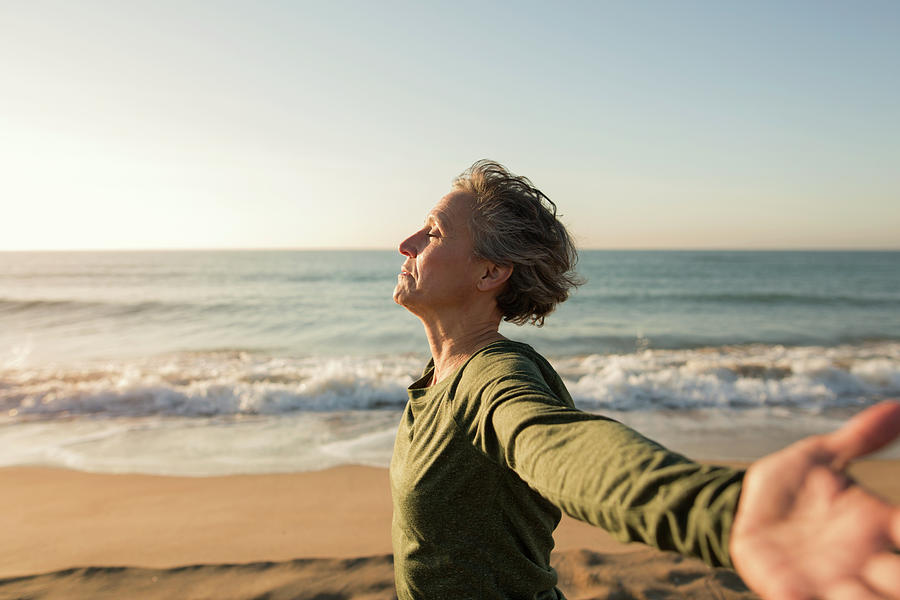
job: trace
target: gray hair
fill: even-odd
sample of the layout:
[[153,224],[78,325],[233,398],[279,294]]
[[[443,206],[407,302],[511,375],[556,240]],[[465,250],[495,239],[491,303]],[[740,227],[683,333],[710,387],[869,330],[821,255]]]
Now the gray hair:
[[474,195],[473,211],[470,223],[476,256],[502,266],[512,266],[512,273],[496,300],[505,320],[520,325],[529,323],[542,327],[545,317],[560,303],[566,300],[571,289],[583,283],[583,279],[573,270],[577,261],[577,252],[570,234],[558,219],[556,205],[526,178],[514,175],[497,162],[480,159],[453,181],[453,187]]

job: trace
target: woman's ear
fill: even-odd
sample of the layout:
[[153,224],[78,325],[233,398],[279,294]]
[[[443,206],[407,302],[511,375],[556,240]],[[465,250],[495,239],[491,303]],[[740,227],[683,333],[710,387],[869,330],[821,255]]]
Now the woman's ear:
[[478,282],[477,286],[478,290],[486,292],[496,290],[505,284],[511,275],[513,270],[512,265],[502,266],[490,262],[486,262],[482,275]]

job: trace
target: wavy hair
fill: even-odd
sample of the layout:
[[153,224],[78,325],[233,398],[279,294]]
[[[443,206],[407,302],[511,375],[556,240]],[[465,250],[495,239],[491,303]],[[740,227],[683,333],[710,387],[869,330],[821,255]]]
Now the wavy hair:
[[558,218],[556,205],[526,178],[514,175],[498,162],[480,159],[453,181],[453,188],[467,192],[475,196],[470,224],[476,256],[503,266],[512,266],[512,273],[496,300],[505,320],[520,325],[528,323],[541,327],[545,318],[557,305],[568,298],[570,290],[585,282],[574,270],[577,260],[577,251],[571,236]]

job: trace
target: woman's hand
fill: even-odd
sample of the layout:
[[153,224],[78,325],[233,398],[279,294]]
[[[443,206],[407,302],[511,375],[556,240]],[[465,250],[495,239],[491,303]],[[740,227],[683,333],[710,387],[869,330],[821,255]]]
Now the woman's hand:
[[851,460],[878,450],[900,436],[900,402],[888,401],[867,409],[834,433],[808,438],[755,462],[747,472],[731,538],[730,552],[737,570],[747,585],[768,600],[863,600],[879,598],[900,598],[900,556],[894,550],[900,546],[900,507],[894,506],[862,488],[845,474],[845,468]]

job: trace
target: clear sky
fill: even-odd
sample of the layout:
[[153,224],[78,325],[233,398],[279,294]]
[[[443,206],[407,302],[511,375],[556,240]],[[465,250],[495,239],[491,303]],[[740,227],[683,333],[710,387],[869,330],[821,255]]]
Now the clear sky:
[[655,2],[327,1],[90,2],[7,0],[0,10],[0,249],[341,247],[391,248],[418,224],[457,174],[478,158],[493,158],[531,179],[555,200],[581,246],[589,248],[900,248],[900,1]]

